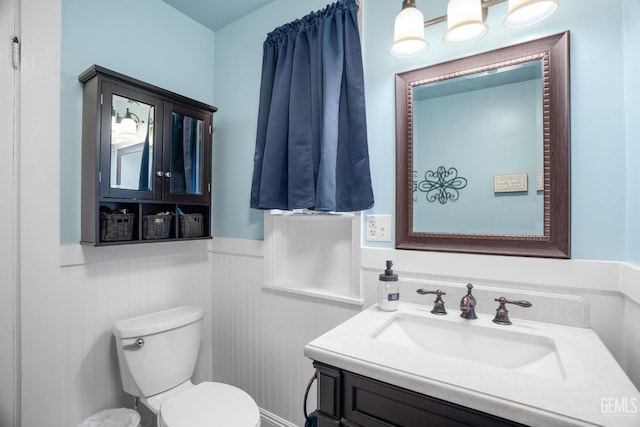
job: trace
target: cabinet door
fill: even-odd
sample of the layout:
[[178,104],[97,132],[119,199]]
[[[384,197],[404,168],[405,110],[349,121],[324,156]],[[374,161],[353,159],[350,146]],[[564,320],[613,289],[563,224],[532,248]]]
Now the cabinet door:
[[164,179],[162,189],[164,200],[178,202],[206,203],[210,201],[211,165],[211,126],[212,120],[211,113],[176,103],[165,102],[164,119],[163,170]]
[[155,187],[158,182],[155,178],[155,166],[161,158],[161,150],[158,149],[161,135],[156,130],[157,117],[162,117],[163,105],[153,95],[113,83],[104,81],[102,87],[102,101],[100,135],[100,171],[99,175],[101,196],[109,198],[154,199],[157,193]]

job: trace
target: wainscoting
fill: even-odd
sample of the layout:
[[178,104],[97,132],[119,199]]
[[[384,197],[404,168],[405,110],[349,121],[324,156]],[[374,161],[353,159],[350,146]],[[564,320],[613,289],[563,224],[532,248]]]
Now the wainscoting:
[[[88,416],[103,409],[120,406],[123,398],[112,331],[115,320],[184,304],[203,307],[206,313],[201,351],[194,378],[195,382],[210,380],[230,383],[247,391],[260,407],[265,427],[299,427],[304,424],[303,395],[313,371],[311,362],[303,354],[304,345],[357,313],[358,306],[263,288],[264,278],[263,241],[237,239],[214,239],[208,242],[148,245],[142,252],[137,247],[105,248],[63,247],[59,269],[49,281],[42,281],[41,289],[50,289],[58,296],[56,301],[41,299],[37,308],[43,312],[52,303],[61,305],[60,329],[51,325],[50,330],[62,343],[61,381],[56,382],[63,397],[59,425],[74,426]],[[412,287],[442,281],[463,285],[468,281],[498,293],[500,288],[516,293],[533,291],[585,299],[587,324],[594,328],[637,386],[640,382],[640,332],[637,327],[640,317],[640,268],[623,263],[571,260],[551,260],[361,248],[362,293],[365,308],[374,303],[377,278],[387,259],[393,259],[395,271],[408,282],[401,285],[401,300],[423,302],[412,295]],[[44,352],[39,339],[23,347],[25,354],[33,355]],[[33,382],[52,388],[54,379],[34,378]],[[315,410],[316,396],[313,388],[308,400],[308,410]],[[446,299],[451,308],[459,301],[456,290]],[[477,311],[491,312],[493,304],[485,303]],[[323,254],[318,253],[318,263],[324,260]],[[48,326],[59,320],[47,319]]]
[[[206,250],[207,245],[203,245],[196,251],[190,251],[193,245],[185,245],[165,244],[143,249],[129,247],[105,251],[101,248],[89,248],[75,247],[63,251],[63,265],[59,276],[62,306],[63,374],[62,393],[64,397],[64,406],[62,416],[64,426],[74,426],[90,415],[104,409],[120,407],[123,402],[131,402],[122,391],[114,338],[112,333],[114,321],[181,305],[191,305],[201,307],[205,309],[204,334],[194,378],[195,382],[211,379],[212,341],[205,338],[211,334],[211,253]],[[84,251],[84,257],[80,257],[78,251]]]
[[[312,362],[304,357],[303,348],[305,344],[357,313],[358,309],[337,302],[323,301],[303,296],[262,289],[264,265],[261,242],[249,241],[226,241],[222,239],[214,243],[211,303],[212,310],[213,380],[229,383],[244,389],[254,398],[263,412],[263,419],[278,427],[290,426],[283,419],[298,426],[304,425],[303,400],[305,388],[313,372]],[[315,392],[309,396],[309,410],[315,409]],[[244,252],[242,246],[249,247]]]

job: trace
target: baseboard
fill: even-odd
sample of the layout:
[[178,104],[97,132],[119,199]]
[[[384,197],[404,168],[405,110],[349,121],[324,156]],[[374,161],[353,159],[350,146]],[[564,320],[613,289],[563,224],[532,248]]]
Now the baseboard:
[[285,420],[270,412],[261,408],[260,407],[261,421],[261,427],[300,427],[286,420]]

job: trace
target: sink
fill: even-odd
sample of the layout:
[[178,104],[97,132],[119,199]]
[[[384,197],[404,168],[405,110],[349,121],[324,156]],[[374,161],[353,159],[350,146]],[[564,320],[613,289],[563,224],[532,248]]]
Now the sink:
[[452,308],[447,316],[436,316],[430,312],[431,306],[400,301],[397,312],[382,311],[374,304],[316,338],[304,347],[304,355],[319,364],[337,368],[421,394],[499,416],[525,425],[546,426],[640,426],[640,414],[615,414],[602,410],[601,402],[640,402],[640,394],[593,329],[567,326],[524,319],[513,319],[513,325],[503,326],[492,322],[493,314],[479,312],[477,320],[469,320],[459,317],[460,311]]
[[565,380],[566,376],[553,339],[543,336],[510,330],[503,326],[494,325],[484,326],[460,319],[429,318],[402,313],[395,315],[374,332],[371,336],[374,340],[394,345],[466,360],[537,376],[559,380]]

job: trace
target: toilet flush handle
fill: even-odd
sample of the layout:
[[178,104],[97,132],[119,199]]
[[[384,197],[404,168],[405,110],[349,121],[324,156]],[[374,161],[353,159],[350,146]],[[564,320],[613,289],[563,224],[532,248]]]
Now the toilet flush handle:
[[143,347],[144,343],[144,339],[143,338],[139,338],[132,344],[124,345],[123,348],[125,350],[137,350]]

